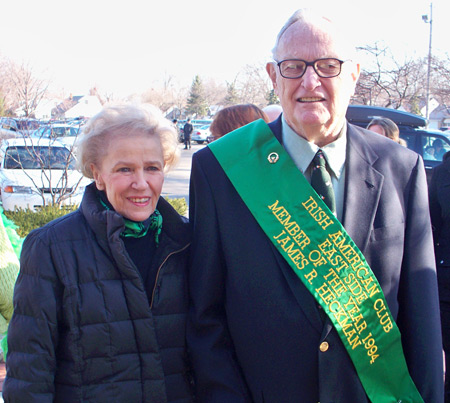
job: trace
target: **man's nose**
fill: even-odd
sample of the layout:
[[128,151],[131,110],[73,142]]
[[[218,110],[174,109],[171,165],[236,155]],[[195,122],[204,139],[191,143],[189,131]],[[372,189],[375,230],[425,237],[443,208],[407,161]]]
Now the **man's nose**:
[[321,85],[320,77],[317,74],[312,66],[307,66],[306,70],[302,78],[302,85],[308,90],[312,90]]

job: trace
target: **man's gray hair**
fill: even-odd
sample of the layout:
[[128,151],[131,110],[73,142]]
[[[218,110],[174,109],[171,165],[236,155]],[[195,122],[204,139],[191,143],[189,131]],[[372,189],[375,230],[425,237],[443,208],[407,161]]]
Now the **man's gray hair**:
[[[303,8],[295,11],[281,29],[277,36],[275,45],[272,50],[272,57],[277,61],[277,53],[279,44],[285,32],[294,24],[300,22],[306,25],[315,26],[321,28],[325,31],[329,31],[332,30],[333,36],[335,36],[338,41],[344,34],[341,24],[337,24],[335,21],[328,17],[323,15],[314,9],[310,8]],[[341,39],[346,49],[346,53],[350,59],[356,57],[356,49],[351,39],[352,38],[345,37],[345,39]]]

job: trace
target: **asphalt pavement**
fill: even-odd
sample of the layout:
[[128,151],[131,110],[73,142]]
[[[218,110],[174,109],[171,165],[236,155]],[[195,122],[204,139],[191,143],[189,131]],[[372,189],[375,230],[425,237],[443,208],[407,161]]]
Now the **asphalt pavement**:
[[189,182],[191,167],[192,155],[197,151],[205,147],[207,145],[205,144],[200,145],[193,142],[191,149],[185,150],[183,144],[179,144],[180,152],[180,159],[175,168],[174,168],[166,174],[162,191],[162,196],[172,198],[185,198],[188,205],[189,205]]

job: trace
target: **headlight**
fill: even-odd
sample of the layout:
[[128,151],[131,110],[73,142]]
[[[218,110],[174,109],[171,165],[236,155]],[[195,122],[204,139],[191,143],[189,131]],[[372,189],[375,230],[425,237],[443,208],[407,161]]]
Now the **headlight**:
[[8,185],[3,188],[3,192],[8,193],[17,193],[28,194],[32,194],[32,189],[31,187],[23,186]]

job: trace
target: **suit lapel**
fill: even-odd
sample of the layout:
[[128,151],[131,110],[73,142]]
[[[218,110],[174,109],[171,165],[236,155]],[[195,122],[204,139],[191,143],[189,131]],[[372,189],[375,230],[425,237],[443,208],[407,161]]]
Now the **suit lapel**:
[[351,125],[347,125],[347,131],[346,180],[344,198],[344,207],[342,223],[344,227],[357,246],[363,253],[367,245],[377,209],[384,179],[384,176],[372,166],[379,157],[364,138],[364,135]]

